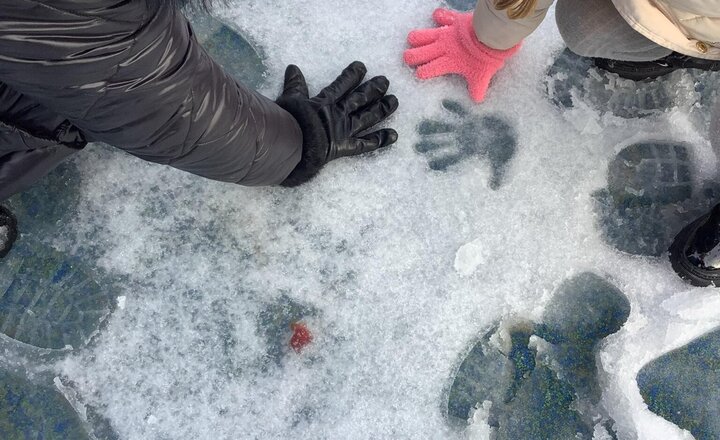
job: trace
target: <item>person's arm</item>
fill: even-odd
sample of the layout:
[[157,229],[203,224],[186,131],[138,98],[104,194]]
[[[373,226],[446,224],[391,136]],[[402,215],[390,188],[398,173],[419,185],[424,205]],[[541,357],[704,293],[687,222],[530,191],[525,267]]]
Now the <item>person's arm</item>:
[[94,0],[91,8],[74,0],[57,0],[42,2],[35,0],[5,0],[0,25],[0,80],[67,119],[80,129],[88,140],[105,142],[146,160],[168,165],[212,179],[248,185],[271,185],[281,183],[301,160],[303,137],[296,119],[269,99],[239,84],[211,59],[195,39],[185,17],[165,0],[142,0],[119,3],[115,0]]
[[498,10],[495,6],[495,0],[478,0],[473,16],[473,27],[478,40],[487,46],[499,50],[506,50],[515,46],[534,31],[541,23],[554,0],[538,0],[535,10],[525,18],[510,19],[506,10]]
[[428,79],[449,74],[459,74],[467,80],[470,97],[477,102],[482,102],[492,79],[498,70],[504,66],[506,60],[515,54],[520,48],[520,41],[535,29],[543,19],[553,0],[538,0],[534,9],[524,18],[510,18],[505,10],[500,11],[495,8],[495,0],[479,0],[474,13],[463,13],[441,8],[434,10],[433,18],[438,28],[414,30],[408,34],[408,42],[411,48],[405,51],[403,58],[407,64],[416,68],[416,76],[420,79]]

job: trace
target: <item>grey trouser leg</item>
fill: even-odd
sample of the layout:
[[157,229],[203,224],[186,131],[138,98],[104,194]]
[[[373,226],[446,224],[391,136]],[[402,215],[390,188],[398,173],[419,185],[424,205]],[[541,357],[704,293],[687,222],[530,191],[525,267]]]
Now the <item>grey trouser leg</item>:
[[570,50],[581,56],[612,59],[622,61],[651,61],[669,55],[672,51],[655,43],[634,30],[622,17],[617,11],[610,0],[557,0],[555,13],[557,24],[561,35]]
[[79,151],[62,145],[56,145],[38,149],[12,152],[4,155],[0,152],[0,202],[19,192],[26,190],[51,171],[67,158]]
[[[66,118],[53,112],[27,96],[17,92],[0,81],[0,201],[28,188],[51,171],[65,159],[79,150],[67,147],[51,139],[55,131]],[[45,136],[49,139],[42,139],[15,128],[16,125],[39,136]]]

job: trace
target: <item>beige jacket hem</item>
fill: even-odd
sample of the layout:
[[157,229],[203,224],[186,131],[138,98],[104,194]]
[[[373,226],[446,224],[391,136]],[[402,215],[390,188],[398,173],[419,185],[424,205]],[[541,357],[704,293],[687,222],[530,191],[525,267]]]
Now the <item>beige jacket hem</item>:
[[[683,54],[699,58],[716,60],[720,58],[720,48],[713,45],[718,43],[707,42],[694,37],[691,31],[682,27],[683,20],[677,17],[677,12],[669,7],[663,8],[660,3],[652,0],[635,1],[619,0],[612,0],[615,7],[624,19],[628,22],[631,27],[644,36],[662,46]],[[719,20],[714,20],[715,32],[708,32],[720,36]],[[714,6],[716,10],[711,12],[717,12],[718,7]]]
[[[720,43],[714,40],[720,40],[720,6],[713,3],[703,6],[701,0],[693,0],[693,5],[700,13],[682,9],[683,3],[679,0],[612,0],[615,7],[628,24],[639,33],[657,44],[680,53],[699,58],[710,59],[720,59]],[[505,11],[499,11],[495,9],[493,0],[478,0],[473,18],[473,26],[479,41],[493,49],[506,50],[516,45],[535,30],[544,19],[554,0],[538,0],[537,9],[528,17],[517,20],[510,19]],[[698,26],[694,21],[702,18],[703,26]],[[709,39],[713,41],[703,41]]]

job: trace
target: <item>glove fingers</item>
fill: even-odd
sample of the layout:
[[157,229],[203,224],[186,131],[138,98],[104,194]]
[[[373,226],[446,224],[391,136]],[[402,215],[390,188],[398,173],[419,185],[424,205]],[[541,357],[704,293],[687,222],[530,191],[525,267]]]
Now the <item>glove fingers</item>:
[[442,8],[437,8],[432,15],[433,20],[439,25],[444,26],[448,26],[454,24],[459,14],[455,12],[448,9]]
[[453,68],[454,64],[448,58],[444,57],[437,58],[429,62],[418,67],[416,71],[416,76],[420,79],[428,79],[452,73],[455,73]]
[[405,63],[411,66],[415,66],[427,63],[440,57],[445,54],[445,49],[439,44],[431,44],[429,45],[405,50],[403,57]]
[[358,139],[358,142],[362,153],[364,153],[388,146],[396,142],[398,138],[398,133],[393,129],[383,129],[368,134]]
[[492,75],[482,75],[471,78],[468,78],[468,88],[470,95],[474,102],[478,103],[483,101],[488,90]]
[[390,145],[396,142],[398,138],[397,132],[393,129],[382,129],[368,134],[362,137],[352,139],[347,149],[338,152],[338,157],[343,157],[357,155],[370,152]]
[[308,98],[309,94],[307,85],[304,76],[301,71],[297,66],[291,64],[286,69],[284,83],[283,96],[301,96],[304,98]]
[[408,35],[407,41],[410,45],[414,47],[423,46],[430,44],[436,41],[440,36],[443,32],[443,30],[439,28],[434,28],[430,29],[423,29],[411,31]]
[[387,95],[381,99],[358,111],[350,115],[350,120],[351,126],[350,135],[354,136],[370,128],[388,118],[398,107],[398,99],[393,95]]
[[347,97],[344,103],[345,109],[347,113],[352,113],[365,106],[381,99],[386,93],[389,86],[389,82],[385,76],[377,76],[359,86]]
[[328,86],[323,89],[316,97],[324,101],[336,102],[359,85],[367,72],[365,65],[359,61],[355,61],[345,68],[341,74]]

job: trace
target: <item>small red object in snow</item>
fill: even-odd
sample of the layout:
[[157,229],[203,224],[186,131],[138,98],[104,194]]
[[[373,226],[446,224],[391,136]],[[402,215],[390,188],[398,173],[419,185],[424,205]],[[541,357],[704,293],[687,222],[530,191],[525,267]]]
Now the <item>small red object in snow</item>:
[[293,334],[290,340],[290,345],[296,353],[300,353],[304,347],[311,343],[313,339],[312,335],[304,323],[299,322],[291,323],[291,327]]

